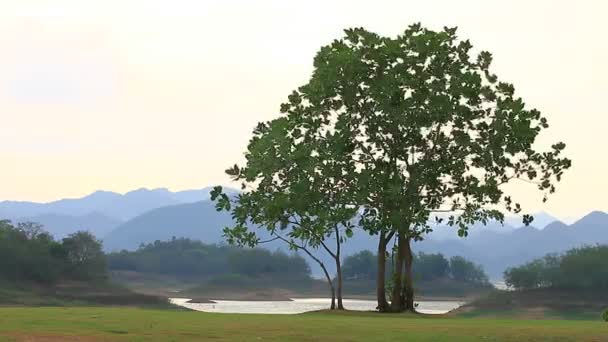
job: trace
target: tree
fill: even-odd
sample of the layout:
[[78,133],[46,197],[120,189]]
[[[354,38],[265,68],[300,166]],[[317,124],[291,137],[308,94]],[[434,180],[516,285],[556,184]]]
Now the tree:
[[516,289],[551,288],[574,289],[588,290],[599,289],[603,290],[608,289],[608,265],[606,261],[608,257],[608,246],[597,245],[571,249],[561,255],[550,254],[517,267],[510,268],[504,272],[504,277],[507,285]]
[[376,272],[376,257],[370,250],[365,250],[360,252],[356,253],[345,258],[343,264],[343,275],[345,279],[353,280],[362,279],[374,279]]
[[0,220],[0,279],[16,282],[50,284],[62,279],[74,279],[74,265],[69,261],[66,246],[55,241],[52,236],[44,231],[41,225],[33,223],[18,224],[14,226],[8,221]]
[[416,277],[422,280],[432,280],[438,278],[442,278],[447,277],[450,269],[450,264],[448,260],[441,254],[430,254],[420,253],[414,258],[415,262],[415,266],[413,268],[414,273]]
[[459,256],[455,256],[450,258],[449,267],[452,278],[459,281],[472,283],[485,284],[489,282],[487,276],[480,265],[477,265],[467,260],[463,257]]
[[[343,310],[342,295],[341,244],[353,234],[353,220],[359,207],[352,205],[352,177],[355,173],[354,164],[342,152],[351,147],[345,145],[350,140],[338,133],[329,132],[319,128],[330,119],[308,115],[295,109],[284,116],[267,123],[259,123],[248,146],[246,166],[236,166],[226,171],[234,180],[242,182],[242,189],[248,189],[232,199],[217,186],[211,194],[211,199],[217,201],[217,210],[230,210],[236,225],[223,229],[229,243],[253,247],[264,242],[279,240],[287,244],[291,249],[305,251],[323,270],[331,291],[332,301],[331,308],[339,308]],[[326,252],[336,263],[337,285],[336,287],[325,265],[315,254],[319,250]],[[250,224],[262,229],[271,237],[263,242],[250,228]],[[331,247],[329,239],[334,239],[335,247]],[[291,95],[289,101],[298,101]],[[287,104],[281,110],[287,111]]]
[[[340,183],[341,192],[349,194],[346,201],[326,203],[328,209],[340,203],[363,209],[359,224],[370,233],[378,235],[378,306],[381,311],[414,310],[411,242],[422,240],[431,229],[429,222],[433,217],[440,222],[439,212],[447,216],[446,223],[456,228],[460,236],[466,236],[468,226],[476,222],[503,221],[505,211],[520,212],[521,208],[504,189],[504,185],[517,179],[533,184],[546,195],[555,191],[555,185],[571,161],[560,156],[566,144],[556,143],[547,151],[537,151],[533,146],[539,133],[549,126],[538,110],[527,108],[523,100],[516,96],[513,85],[500,81],[490,70],[492,55],[484,51],[473,57],[469,41],[458,41],[455,28],[433,31],[414,24],[395,38],[383,37],[360,28],[347,30],[345,37],[321,48],[314,61],[314,72],[309,82],[295,91],[281,108],[284,115],[273,127],[263,126],[258,131],[266,131],[282,125],[290,126],[275,134],[283,136],[263,144],[262,152],[287,151],[288,156],[299,150],[298,160],[303,166],[340,165],[337,169],[348,170],[349,181]],[[385,296],[384,281],[386,246],[393,237],[398,241],[394,274],[395,284],[390,309]],[[252,158],[248,155],[248,164],[275,169],[260,183],[273,184],[275,177],[292,184],[291,172],[280,172],[274,163],[293,162],[295,158]],[[310,137],[314,147],[307,149],[294,148],[293,141],[303,136]],[[287,192],[296,198],[310,193],[294,186]],[[249,174],[247,181],[259,181],[258,177]],[[291,204],[288,200],[280,210],[287,210]],[[531,217],[524,214],[524,223],[530,223]],[[307,176],[315,179],[315,167]]]
[[232,272],[251,276],[270,275],[277,277],[300,279],[308,278],[310,275],[310,268],[303,257],[296,255],[288,255],[280,250],[273,253],[264,249],[240,249],[233,252],[228,258],[229,264],[229,268]]
[[[246,154],[247,163],[243,166],[236,165],[225,172],[235,181],[241,182],[243,191],[233,202],[218,186],[211,194],[212,199],[217,200],[217,210],[231,210],[236,226],[225,228],[224,233],[230,243],[253,246],[262,242],[255,233],[249,230],[249,224],[263,228],[272,237],[267,241],[281,240],[293,249],[303,251],[319,264],[324,272],[332,293],[332,308],[336,296],[338,309],[343,309],[342,296],[341,244],[353,234],[353,221],[359,210],[355,189],[356,165],[349,155],[355,146],[351,130],[334,130],[328,126],[332,119],[329,113],[319,115],[303,102],[295,91],[288,98],[289,102],[281,106],[282,116],[272,121],[259,123],[255,129]],[[322,261],[313,254],[319,250],[326,252],[333,260],[336,266],[336,287]]]
[[70,265],[70,272],[75,277],[87,280],[106,277],[106,261],[101,242],[94,237],[91,233],[84,231],[79,231],[70,235],[62,240],[62,244],[68,261]]
[[33,222],[19,222],[17,225],[17,229],[23,232],[27,238],[28,239],[34,239],[43,234],[49,234],[43,229],[43,225]]

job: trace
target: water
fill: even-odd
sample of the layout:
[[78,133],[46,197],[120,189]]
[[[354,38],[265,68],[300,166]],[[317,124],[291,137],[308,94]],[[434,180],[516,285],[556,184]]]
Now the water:
[[[186,298],[170,298],[171,303],[194,310],[198,311],[222,313],[246,313],[269,314],[294,314],[325,309],[329,308],[331,300],[326,298],[317,298],[297,299],[295,298],[290,301],[244,301],[212,300],[216,303],[186,303],[190,300]],[[450,301],[419,301],[417,311],[428,314],[442,314],[457,308],[465,303],[464,302]],[[343,303],[346,309],[350,310],[369,311],[375,310],[377,303],[371,300],[364,300],[344,299]]]

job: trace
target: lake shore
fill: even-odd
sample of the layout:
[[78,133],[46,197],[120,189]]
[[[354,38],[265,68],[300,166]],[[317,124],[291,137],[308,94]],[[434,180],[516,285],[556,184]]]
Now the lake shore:
[[[235,300],[220,300],[216,299],[204,302],[194,301],[188,298],[170,298],[170,303],[191,310],[212,313],[260,314],[299,314],[309,312],[325,311],[329,308],[331,300],[328,298],[293,298],[287,301],[257,301]],[[466,303],[459,301],[416,301],[417,311],[423,314],[444,314],[453,310],[461,306]],[[350,311],[359,312],[372,312],[376,311],[376,301],[345,298],[343,301],[345,308]]]
[[545,288],[513,291],[502,291],[498,290],[469,302],[450,313],[449,315],[465,317],[498,318],[537,319],[599,319],[600,313],[608,307],[608,293],[600,290],[569,290]]

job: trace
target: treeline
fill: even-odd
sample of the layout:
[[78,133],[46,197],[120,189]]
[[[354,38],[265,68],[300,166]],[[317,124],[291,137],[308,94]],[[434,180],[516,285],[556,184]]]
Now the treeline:
[[151,274],[166,275],[179,278],[191,277],[208,278],[216,277],[216,283],[245,283],[249,279],[259,277],[278,280],[300,281],[312,279],[310,267],[302,257],[296,254],[291,255],[280,251],[273,252],[263,249],[243,249],[232,246],[209,244],[182,238],[168,241],[158,241],[140,246],[136,251],[124,251],[116,253],[104,254],[101,242],[88,232],[79,231],[59,241],[55,240],[40,224],[28,222],[14,225],[9,220],[0,220],[0,281],[8,281],[14,283],[27,283],[52,284],[67,280],[97,281],[109,279],[109,271],[133,271]]
[[102,251],[101,242],[97,240],[88,232],[77,232],[59,241],[55,241],[49,233],[43,230],[41,225],[29,222],[13,225],[9,220],[0,220],[0,280],[23,283],[31,282],[51,284],[61,280],[87,280],[102,279],[107,276],[105,256]]
[[560,255],[556,254],[550,254],[518,267],[508,269],[504,274],[506,284],[516,289],[550,288],[573,289],[587,290],[592,289],[604,290],[608,289],[608,246],[602,246],[598,245],[572,249]]
[[265,276],[275,278],[310,278],[311,270],[305,260],[297,254],[290,255],[280,251],[273,252],[263,249],[242,249],[231,246],[208,244],[184,238],[174,239],[167,241],[157,241],[153,243],[141,245],[136,251],[122,251],[108,255],[108,263],[110,270],[132,271],[179,277],[206,277],[230,274],[251,277]]
[[[489,284],[489,280],[482,267],[460,256],[454,256],[448,259],[441,253],[433,254],[419,253],[413,256],[414,261],[413,268],[414,279],[422,281],[430,281],[440,279],[450,279],[461,282],[473,284],[484,285]],[[343,263],[343,274],[345,280],[372,280],[376,279],[377,269],[377,255],[367,250],[352,255],[346,258]],[[386,269],[390,269],[392,261],[391,258],[387,258]]]

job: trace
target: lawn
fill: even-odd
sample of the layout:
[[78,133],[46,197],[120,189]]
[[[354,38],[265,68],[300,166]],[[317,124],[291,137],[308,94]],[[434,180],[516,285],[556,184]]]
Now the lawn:
[[597,321],[478,319],[471,318],[433,317],[403,315],[382,315],[371,313],[310,313],[298,315],[256,315],[214,314],[188,311],[106,307],[42,307],[38,308],[14,307],[0,308],[0,340],[15,341],[194,341],[423,341],[608,341],[608,324]]

